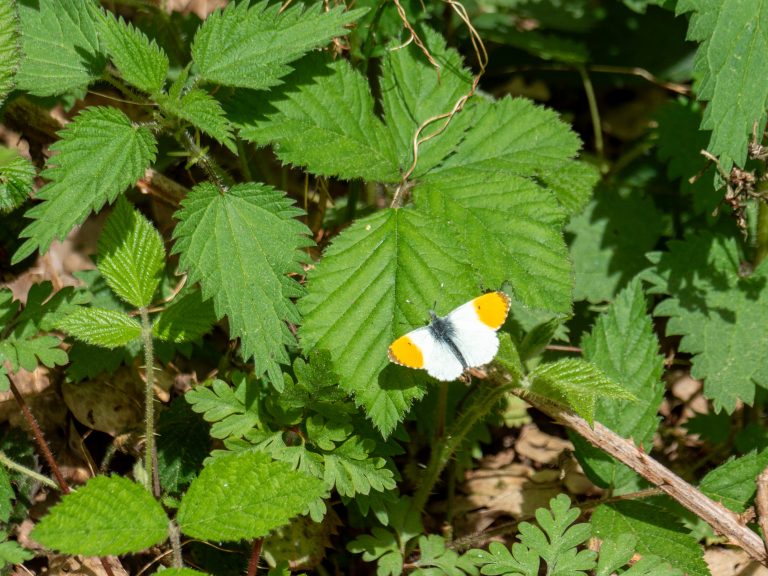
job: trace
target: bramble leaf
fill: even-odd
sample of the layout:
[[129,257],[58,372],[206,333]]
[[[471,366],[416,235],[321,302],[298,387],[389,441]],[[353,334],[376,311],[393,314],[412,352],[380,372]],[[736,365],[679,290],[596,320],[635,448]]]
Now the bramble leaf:
[[756,479],[768,464],[768,450],[763,450],[759,452],[754,451],[739,458],[731,459],[708,473],[700,482],[699,489],[708,496],[723,503],[726,507],[738,513],[744,512],[753,498],[757,488]]
[[[665,390],[661,377],[664,366],[650,316],[646,312],[646,303],[640,283],[636,278],[621,292],[607,310],[600,315],[592,330],[582,341],[582,347],[585,358],[599,368],[611,379],[636,397],[635,403],[604,397],[598,397],[595,412],[595,419],[625,438],[631,438],[637,446],[650,447],[659,422],[657,412]],[[576,455],[589,477],[600,486],[618,490],[636,478],[635,473],[617,462],[575,434],[570,434],[576,448]]]
[[220,456],[205,467],[198,478],[193,481],[182,499],[176,520],[182,532],[193,537],[216,541],[232,541],[257,538],[267,535],[271,530],[287,523],[323,492],[322,481],[300,472],[294,471],[286,464],[272,461],[266,454],[253,452],[242,452]]
[[709,102],[705,109],[701,127],[712,132],[707,148],[709,152],[718,157],[725,172],[729,173],[734,163],[743,168],[747,159],[747,148],[754,123],[758,122],[757,133],[762,134],[766,120],[765,110],[768,103],[768,62],[764,56],[768,50],[768,32],[763,24],[768,18],[768,2],[763,0],[726,2],[719,0],[681,0],[676,7],[677,13],[691,12],[687,39],[701,41],[694,63],[695,91],[699,100]]
[[165,261],[165,252],[161,236],[150,222],[131,205],[124,197],[119,197],[111,214],[107,219],[98,242],[98,268],[108,285],[120,298],[136,307],[145,307],[149,305],[159,285]]
[[250,6],[250,1],[229,4],[225,9],[212,13],[198,30],[192,45],[192,57],[201,78],[212,83],[256,89],[262,89],[277,85],[280,78],[289,73],[291,68],[288,64],[310,51],[327,43],[334,37],[346,34],[345,25],[352,22],[364,13],[360,10],[345,11],[343,6],[324,12],[321,3],[305,8],[300,5],[291,6],[284,10],[279,6],[263,1]]
[[75,2],[68,0],[37,0],[33,2],[17,2],[21,25],[23,59],[16,77],[17,88],[37,96],[53,96],[84,87],[99,77],[106,63],[106,50],[99,38],[98,27],[89,4],[96,5],[90,0]]
[[57,327],[63,331],[80,340],[87,343],[108,348],[115,348],[124,345],[141,336],[141,326],[137,320],[128,316],[122,312],[100,308],[91,307],[79,309],[58,322]]
[[[22,54],[20,48],[20,24],[17,12],[16,2],[6,1],[0,4],[0,106],[4,102],[6,97],[14,87],[15,81],[14,77],[19,67]],[[0,190],[0,212],[3,208],[2,194]]]
[[155,160],[156,140],[148,128],[135,126],[127,116],[115,108],[91,107],[82,112],[60,133],[62,139],[50,147],[59,153],[50,158],[42,175],[51,181],[37,193],[37,199],[44,200],[27,212],[26,217],[34,219],[20,234],[28,239],[14,255],[13,261],[18,262],[36,249],[46,250],[53,239],[63,239],[73,226],[83,222],[91,211],[99,210],[106,202],[111,202],[129,186],[142,177],[147,166]]
[[69,554],[81,554],[89,556],[116,555],[140,551],[166,540],[168,528],[168,518],[160,505],[146,488],[128,479],[117,476],[96,476],[75,492],[65,495],[36,526],[32,532],[32,538],[46,547]]
[[295,218],[301,213],[283,193],[268,186],[254,183],[237,185],[223,193],[210,183],[204,183],[193,188],[177,213],[180,221],[174,231],[175,244],[173,252],[180,254],[180,267],[188,272],[190,282],[200,282],[204,299],[212,298],[217,318],[228,316],[231,336],[240,338],[243,358],[253,357],[257,375],[267,372],[274,386],[281,386],[283,378],[278,363],[288,363],[286,347],[296,341],[285,322],[299,323],[299,316],[290,298],[301,295],[301,286],[286,274],[303,272],[300,265],[305,258],[300,249],[311,244],[306,226]]
[[157,316],[153,324],[153,335],[159,339],[177,343],[195,341],[211,329],[216,320],[211,300],[203,301],[200,290],[192,290],[177,298]]
[[[22,157],[15,150],[0,147],[0,213],[8,213],[18,207],[30,196],[36,171],[30,161]],[[2,14],[0,14],[0,27],[1,25]],[[0,62],[2,62],[2,55],[0,55]]]

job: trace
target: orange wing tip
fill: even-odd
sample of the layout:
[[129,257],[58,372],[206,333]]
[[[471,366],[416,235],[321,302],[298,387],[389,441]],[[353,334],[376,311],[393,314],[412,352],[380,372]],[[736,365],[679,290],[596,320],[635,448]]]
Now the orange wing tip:
[[407,367],[419,369],[424,368],[424,358],[421,350],[407,335],[399,338],[392,343],[388,350],[388,356],[390,360],[396,363]]
[[488,293],[474,299],[473,304],[479,319],[482,322],[494,330],[498,330],[505,322],[510,306],[510,298],[504,293],[500,291]]

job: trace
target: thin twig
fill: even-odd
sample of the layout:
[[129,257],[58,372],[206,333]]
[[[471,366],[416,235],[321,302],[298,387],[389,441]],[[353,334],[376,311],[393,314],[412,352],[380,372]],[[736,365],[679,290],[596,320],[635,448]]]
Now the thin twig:
[[758,514],[758,520],[763,533],[763,543],[767,555],[768,553],[768,467],[765,468],[758,477],[757,482],[757,490],[755,502]]

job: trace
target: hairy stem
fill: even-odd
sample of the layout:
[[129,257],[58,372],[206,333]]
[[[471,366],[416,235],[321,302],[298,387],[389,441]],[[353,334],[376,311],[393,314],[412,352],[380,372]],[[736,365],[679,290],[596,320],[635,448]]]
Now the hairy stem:
[[179,528],[175,521],[171,520],[169,523],[169,528],[168,532],[173,554],[173,568],[183,568],[183,563],[181,547],[180,532]]
[[146,433],[145,448],[145,458],[146,488],[152,492],[153,479],[154,475],[153,455],[155,450],[154,411],[154,374],[153,351],[152,329],[147,308],[142,306],[139,310],[141,316],[142,338],[145,361],[145,429]]
[[46,485],[51,488],[57,489],[59,486],[51,479],[12,460],[4,453],[0,451],[0,463],[9,469],[15,470]]

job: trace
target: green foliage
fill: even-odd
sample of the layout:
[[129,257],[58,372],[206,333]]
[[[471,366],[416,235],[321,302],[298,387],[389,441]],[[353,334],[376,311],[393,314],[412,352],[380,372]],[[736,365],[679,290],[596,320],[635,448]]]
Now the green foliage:
[[550,576],[587,576],[587,571],[595,567],[595,552],[588,550],[578,550],[577,546],[582,545],[591,535],[591,526],[585,523],[573,524],[580,514],[578,509],[570,507],[570,500],[566,495],[562,494],[550,500],[550,511],[540,508],[536,510],[536,519],[539,526],[523,521],[519,526],[519,540],[509,549],[502,544],[495,542],[490,544],[488,551],[476,549],[468,553],[474,562],[481,567],[481,574],[513,576],[538,576],[541,561],[543,561]]
[[[115,108],[92,107],[82,112],[60,133],[61,139],[50,147],[58,153],[50,158],[42,176],[51,181],[38,191],[37,198],[44,201],[28,211],[26,216],[35,220],[20,234],[28,239],[14,256],[14,261],[19,261],[37,249],[46,250],[54,238],[63,239],[73,226],[83,222],[90,212],[101,208],[106,202],[110,202],[142,176],[148,165],[154,161],[156,152],[155,138],[148,129],[134,125],[127,116]],[[67,6],[83,5],[66,3]]]
[[172,85],[168,95],[159,94],[155,97],[163,110],[174,116],[190,123],[197,128],[210,136],[234,153],[236,152],[236,146],[234,142],[231,125],[225,115],[220,103],[216,99],[206,92],[196,88],[184,91],[183,84],[178,81],[187,78],[183,75]]
[[232,380],[237,383],[234,390],[225,382],[219,379],[213,380],[210,387],[199,386],[189,392],[185,396],[186,401],[190,403],[194,411],[203,414],[206,421],[214,423],[210,432],[212,437],[219,438],[240,437],[252,429],[259,421],[259,406],[256,401],[257,397],[253,392],[256,384],[252,379],[241,373],[233,373]]
[[[626,564],[630,562],[635,553],[636,538],[627,532],[615,537],[608,537],[602,542],[597,566],[595,570],[595,576],[611,576]],[[676,570],[656,556],[646,555],[639,560],[635,562],[626,570],[620,573],[625,576],[682,576],[683,574],[680,570]]]
[[763,450],[759,452],[754,451],[739,458],[731,459],[708,473],[700,482],[699,489],[708,496],[723,503],[726,507],[738,513],[744,512],[749,505],[756,492],[756,478],[768,465],[768,450]]
[[[20,206],[29,196],[32,190],[35,168],[28,160],[22,157],[15,150],[0,147],[0,213],[8,213]],[[2,57],[0,54],[0,62]]]
[[24,548],[16,542],[12,541],[0,541],[0,569],[2,569],[19,564],[34,557],[34,553],[31,551]]
[[[657,414],[665,389],[661,377],[663,370],[663,359],[659,354],[659,344],[654,333],[651,319],[646,313],[646,305],[640,281],[636,279],[625,288],[607,310],[599,317],[592,330],[582,341],[584,356],[624,389],[635,396],[636,400],[632,402],[613,398],[601,397],[597,399],[594,416],[600,422],[622,436],[632,439],[635,444],[649,451],[659,421]],[[577,448],[576,454],[589,477],[600,486],[620,490],[636,478],[635,473],[586,442],[579,436],[572,434],[571,438]]]
[[201,290],[191,290],[175,298],[171,304],[160,312],[153,325],[153,335],[158,339],[177,343],[194,341],[210,331],[216,320],[211,300],[203,300]]
[[162,239],[152,224],[137,211],[131,205],[124,197],[120,197],[105,224],[99,239],[99,248],[98,269],[113,292],[126,302],[138,308],[148,306],[157,290],[164,265],[165,255]]
[[418,547],[420,554],[419,560],[415,563],[417,567],[411,574],[415,576],[454,576],[477,575],[479,572],[468,553],[460,555],[455,551],[447,548],[443,537],[436,535],[420,536],[418,540]]
[[191,282],[200,282],[204,299],[212,298],[217,318],[227,315],[232,336],[241,338],[241,356],[254,359],[257,374],[267,372],[271,381],[278,387],[283,380],[278,364],[289,362],[285,347],[295,341],[285,322],[299,323],[299,317],[290,298],[301,294],[300,286],[286,274],[301,272],[300,263],[305,259],[299,249],[312,244],[306,236],[309,230],[295,218],[301,213],[284,194],[268,186],[253,183],[234,186],[223,195],[213,184],[205,183],[195,187],[184,201],[177,215],[180,221],[174,230],[174,253],[180,253],[180,267],[187,271]]
[[768,5],[764,2],[726,2],[719,0],[682,0],[675,6],[678,13],[691,12],[688,34],[689,39],[701,42],[694,65],[697,99],[707,102],[701,127],[712,132],[707,150],[718,158],[725,171],[729,172],[733,164],[744,167],[747,157],[747,147],[754,124],[758,123],[758,135],[765,128],[765,109],[768,102],[768,64],[763,56],[768,49],[768,33],[762,24],[768,17]]
[[[14,76],[18,68],[21,59],[19,21],[17,12],[16,3],[12,0],[2,0],[0,4],[0,105],[2,105],[9,92],[13,89],[15,83]],[[3,210],[2,192],[0,192],[0,210]]]
[[284,10],[265,1],[259,2],[252,6],[248,0],[215,12],[208,17],[195,36],[192,48],[192,58],[202,79],[219,84],[257,89],[264,89],[276,85],[291,69],[289,64],[313,49],[326,44],[332,38],[346,33],[344,25],[352,22],[363,14],[360,10],[345,12],[342,6],[323,13],[321,4],[315,4],[305,9],[299,5],[292,6]]
[[92,10],[93,1],[72,2],[67,0],[38,0],[34,2],[25,1],[17,3],[22,33],[21,40],[24,57],[16,77],[17,88],[38,96],[52,96],[82,89],[100,76],[106,63],[106,50],[99,36],[99,27]]
[[160,505],[145,488],[125,478],[117,476],[96,476],[76,491],[64,496],[36,526],[32,533],[32,538],[46,547],[66,553],[93,556],[104,556],[138,552],[163,541],[167,537],[168,519]]
[[168,409],[161,413],[157,423],[157,448],[158,474],[161,485],[167,492],[177,493],[195,478],[209,452],[209,427],[196,416],[184,398],[176,398]]
[[686,533],[676,520],[666,511],[655,506],[638,501],[623,501],[599,506],[592,515],[592,523],[595,535],[603,539],[614,539],[623,534],[629,534],[636,539],[636,551],[644,555],[655,555],[671,565],[675,569],[682,571],[690,576],[709,576],[709,571],[702,555],[702,551],[695,538]]
[[60,321],[57,325],[59,329],[88,344],[110,348],[123,346],[141,336],[141,326],[138,320],[134,319],[119,311],[93,307],[79,309]]
[[308,504],[322,493],[322,482],[303,473],[292,470],[284,463],[274,462],[265,454],[252,451],[220,456],[204,467],[199,477],[193,481],[182,499],[177,518],[181,531],[192,537],[220,541],[232,541],[257,538],[267,535],[271,530],[287,523],[291,518],[306,508]]
[[188,568],[169,568],[156,572],[153,574],[164,576],[206,576],[206,574],[202,572]]
[[767,293],[764,287],[768,278],[768,264],[764,261],[750,276],[742,277],[739,272],[740,252],[736,240],[714,235],[708,232],[689,237],[683,241],[670,241],[667,252],[651,254],[651,258],[656,267],[644,277],[653,285],[649,292],[669,294],[654,310],[654,315],[670,317],[665,330],[671,335],[682,335],[679,350],[693,354],[691,376],[704,380],[704,394],[714,402],[715,408],[733,412],[739,400],[749,404],[754,402],[756,386],[768,387],[768,370],[761,352],[768,343]]
[[555,362],[539,365],[528,375],[525,387],[529,392],[560,403],[574,410],[591,424],[594,420],[597,398],[606,398],[633,402],[637,399],[633,394],[610,378],[597,365],[578,359],[562,359]]

